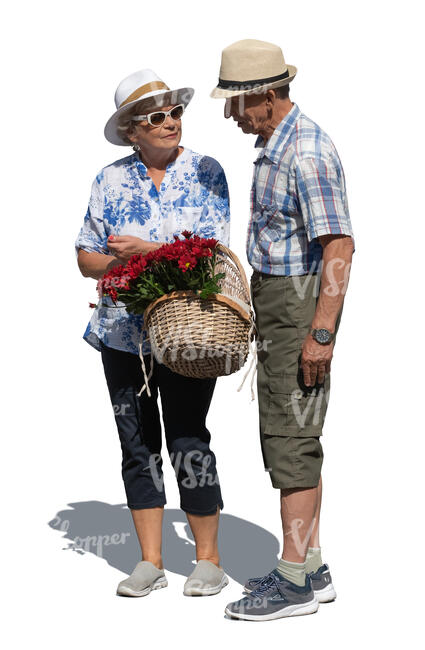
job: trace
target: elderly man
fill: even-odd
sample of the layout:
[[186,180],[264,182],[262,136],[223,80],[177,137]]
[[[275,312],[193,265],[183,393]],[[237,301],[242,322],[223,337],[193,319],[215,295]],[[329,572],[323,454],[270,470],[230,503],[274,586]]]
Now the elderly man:
[[260,442],[265,469],[269,472],[273,487],[280,490],[284,545],[282,557],[267,576],[249,579],[245,586],[246,596],[226,607],[227,616],[248,620],[266,620],[318,611],[319,603],[333,600],[336,595],[327,564],[323,564],[319,542],[319,520],[322,488],[321,475],[323,452],[320,440],[329,396],[331,362],[348,280],[354,245],[346,194],[344,173],[337,151],[330,137],[289,99],[289,84],[298,72],[295,66],[286,65],[281,48],[269,43],[255,40],[242,40],[223,49],[219,81],[211,96],[225,99],[225,117],[232,117],[244,134],[257,134],[255,146],[259,149],[254,168],[251,196],[251,215],[246,241],[248,261],[253,268],[251,290],[259,341],[257,382],[259,405]]

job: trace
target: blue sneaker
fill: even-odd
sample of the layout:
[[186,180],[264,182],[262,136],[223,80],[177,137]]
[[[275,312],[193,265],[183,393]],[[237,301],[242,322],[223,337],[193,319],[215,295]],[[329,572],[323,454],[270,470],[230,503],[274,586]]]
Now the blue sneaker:
[[228,604],[224,611],[231,618],[256,621],[269,620],[285,617],[315,613],[320,606],[312,588],[310,577],[306,575],[305,586],[299,586],[283,578],[275,568],[271,573],[264,577],[255,589],[251,593],[239,600]]
[[[316,572],[311,572],[308,574],[310,577],[315,596],[320,603],[332,602],[336,597],[336,592],[332,583],[331,575],[327,564],[323,564]],[[244,586],[244,593],[249,594],[258,586],[265,577],[253,578],[248,579]]]

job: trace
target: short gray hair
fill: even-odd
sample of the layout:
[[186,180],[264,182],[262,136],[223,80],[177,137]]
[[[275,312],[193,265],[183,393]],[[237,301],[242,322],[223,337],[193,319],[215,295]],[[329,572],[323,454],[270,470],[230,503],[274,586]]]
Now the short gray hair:
[[153,98],[148,98],[132,104],[128,111],[124,111],[118,118],[117,131],[122,139],[128,141],[128,144],[132,146],[133,144],[127,137],[127,133],[132,133],[140,122],[132,120],[134,115],[144,114],[149,111],[155,110],[157,106]]
[[274,88],[276,95],[277,98],[281,99],[285,99],[289,97],[289,93],[290,87],[289,89],[289,84],[285,84],[285,85]]

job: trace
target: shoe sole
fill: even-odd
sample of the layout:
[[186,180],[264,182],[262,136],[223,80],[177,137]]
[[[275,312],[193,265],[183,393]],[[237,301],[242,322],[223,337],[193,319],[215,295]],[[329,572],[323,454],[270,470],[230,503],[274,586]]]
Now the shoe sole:
[[313,614],[319,609],[319,602],[315,596],[310,602],[297,605],[291,605],[282,610],[270,614],[260,615],[256,615],[234,612],[226,607],[225,610],[225,614],[231,618],[240,620],[261,621],[272,620],[284,617],[286,617]]
[[131,589],[131,587],[123,586],[117,588],[117,595],[125,596],[140,597],[148,595],[151,591],[163,588],[168,586],[168,582],[166,577],[160,577],[154,582],[149,586],[144,589],[139,591]]
[[336,591],[331,583],[322,589],[314,592],[315,595],[319,602],[319,603],[323,603],[332,602],[336,597]]
[[223,588],[229,584],[229,581],[227,575],[224,575],[219,585],[212,587],[208,587],[203,588],[199,587],[191,587],[183,591],[184,595],[189,596],[203,596],[214,595],[220,592]]

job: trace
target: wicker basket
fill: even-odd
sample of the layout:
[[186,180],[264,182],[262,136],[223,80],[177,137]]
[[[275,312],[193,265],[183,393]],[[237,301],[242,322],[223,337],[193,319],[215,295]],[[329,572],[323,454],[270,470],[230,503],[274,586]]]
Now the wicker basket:
[[165,295],[150,304],[144,312],[144,326],[147,331],[153,353],[156,359],[174,371],[185,376],[197,378],[217,377],[234,373],[245,364],[250,348],[250,343],[254,335],[254,321],[250,303],[250,292],[245,273],[236,255],[222,244],[217,244],[215,273],[225,272],[225,277],[218,282],[223,292],[211,295],[206,299],[202,299],[193,291],[176,291]]

